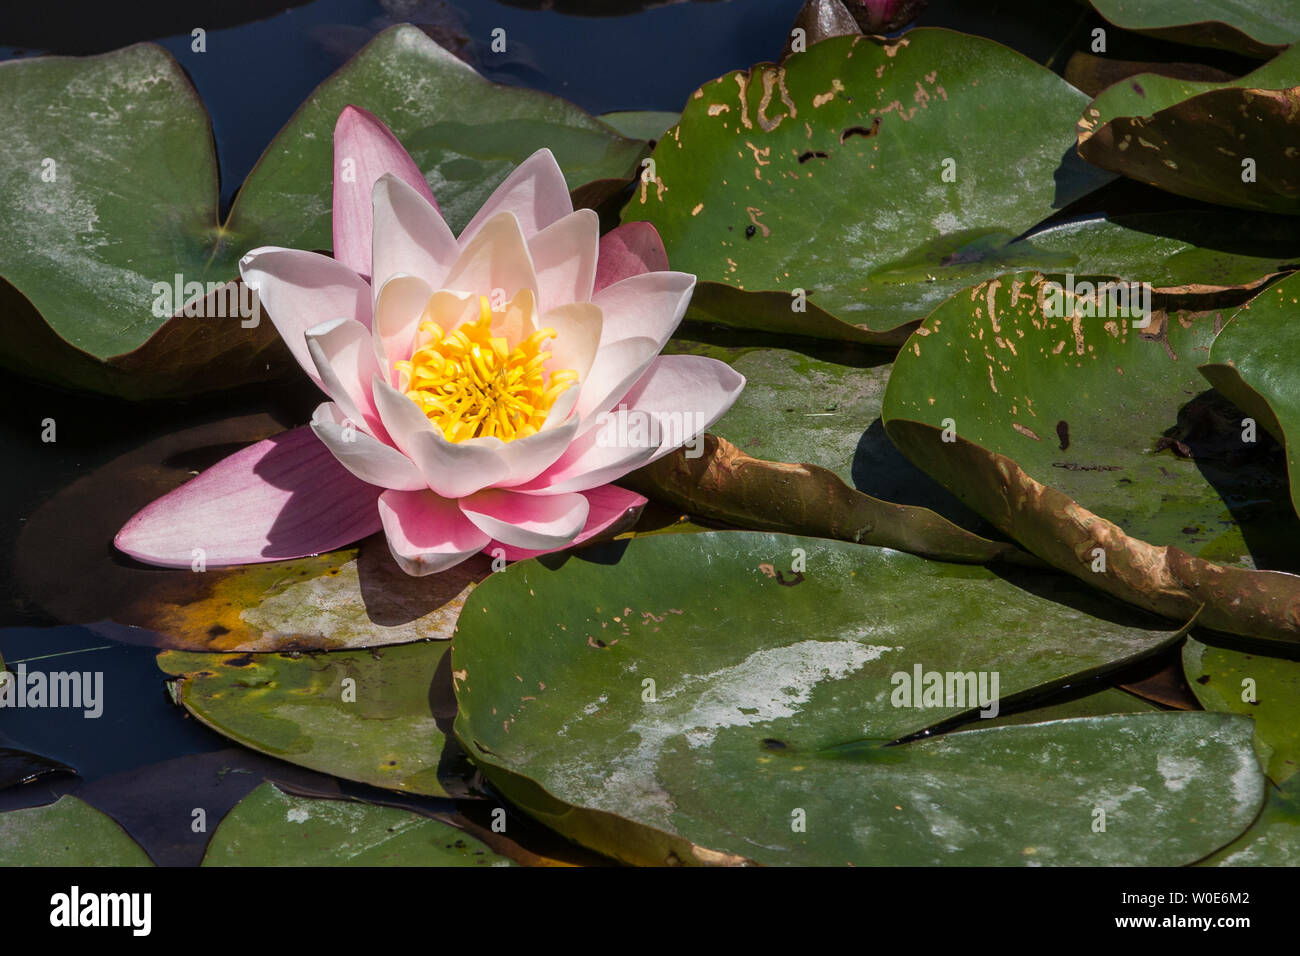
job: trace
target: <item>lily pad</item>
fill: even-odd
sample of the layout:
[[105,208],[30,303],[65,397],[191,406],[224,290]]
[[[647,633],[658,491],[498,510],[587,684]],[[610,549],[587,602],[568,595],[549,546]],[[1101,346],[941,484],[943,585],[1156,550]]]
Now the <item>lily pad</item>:
[[111,818],[71,795],[64,795],[54,803],[43,806],[0,813],[0,866],[82,867],[93,866],[153,866],[152,862],[142,848]]
[[254,750],[317,771],[387,789],[431,796],[468,795],[467,777],[472,773],[458,747],[447,739],[443,727],[454,711],[444,660],[447,643],[416,643],[355,652],[223,655],[165,651],[158,656],[159,668],[179,678],[172,686],[173,698],[198,720],[227,737]]
[[1180,0],[1174,4],[1166,0],[1089,0],[1093,8],[1115,26],[1159,39],[1199,46],[1224,49],[1256,57],[1270,57],[1300,39],[1300,14],[1289,0]]
[[1292,776],[1283,786],[1269,786],[1267,801],[1261,814],[1248,831],[1231,844],[1209,857],[1202,865],[1225,866],[1300,866],[1300,776]]
[[[629,862],[861,864],[1187,863],[1206,855],[1244,830],[1262,803],[1263,780],[1249,745],[1249,723],[1224,714],[1145,714],[976,730],[891,746],[889,742],[975,711],[959,703],[916,709],[899,695],[917,671],[998,673],[1002,701],[1030,698],[1166,646],[1177,634],[1145,629],[1116,608],[1071,590],[1065,577],[1026,572],[999,577],[982,568],[945,564],[882,549],[777,535],[720,533],[649,537],[560,561],[526,560],[493,577],[470,596],[452,651],[459,709],[455,730],[489,780],[526,811],[573,839]],[[1106,836],[1090,831],[1096,807],[1106,810]],[[794,572],[789,554],[804,549],[804,571]]]
[[[830,38],[778,65],[764,64],[711,81],[693,95],[672,133],[659,142],[652,157],[655,164],[624,211],[624,221],[649,220],[657,226],[674,267],[700,276],[690,316],[759,329],[874,344],[898,344],[900,326],[923,316],[935,299],[923,284],[878,282],[875,276],[926,259],[942,260],[976,244],[1005,243],[1109,179],[1076,160],[1062,124],[1085,105],[1081,94],[1048,70],[992,41],[940,29],[919,28],[892,42],[864,36]],[[988,163],[993,154],[1016,156],[1016,163]]]
[[[0,364],[62,384],[139,398],[190,395],[268,379],[292,364],[270,323],[246,317],[235,280],[239,256],[267,243],[314,250],[331,247],[332,129],[343,106],[362,102],[389,124],[425,172],[452,227],[460,228],[510,169],[541,145],[551,146],[572,188],[594,179],[631,176],[646,144],[622,137],[572,104],[547,95],[488,82],[413,26],[399,25],[381,34],[315,90],[270,146],[241,188],[226,222],[219,219],[217,174],[209,117],[181,68],[164,49],[147,43],[91,58],[41,57],[0,63],[0,122],[9,133],[0,161],[0,300],[8,320]],[[182,294],[161,296],[154,284],[173,290],[179,274]]]
[[1255,297],[1227,323],[1212,345],[1208,362],[1199,369],[1215,388],[1251,416],[1285,448],[1293,507],[1300,514],[1300,372],[1294,363],[1300,352],[1300,275],[1284,280]]
[[679,120],[681,114],[673,112],[642,110],[629,110],[601,114],[598,119],[626,137],[639,140],[656,141],[662,138]]
[[[981,284],[950,299],[929,317],[898,356],[884,399],[885,431],[904,454],[984,517],[1037,556],[1115,596],[1178,620],[1188,620],[1202,607],[1199,624],[1231,633],[1292,642],[1300,639],[1300,578],[1288,572],[1300,566],[1294,543],[1300,531],[1274,445],[1244,442],[1239,411],[1211,391],[1194,371],[1226,317],[1223,313],[1153,312],[1145,328],[1134,318],[1095,316],[1098,303],[1064,299],[1063,317],[1046,316],[1051,281],[1067,287],[1067,277],[1020,272]],[[1079,276],[1072,281],[1097,285],[1106,278]]]
[[[46,610],[65,622],[84,624],[119,641],[188,650],[233,652],[362,647],[450,637],[465,596],[491,569],[485,555],[430,578],[411,578],[394,562],[382,534],[340,550],[296,560],[196,571],[144,567],[113,552],[113,537],[131,515],[240,446],[282,431],[282,425],[270,415],[260,414],[222,420],[181,430],[146,444],[77,479],[38,508],[24,524],[18,538],[16,563],[23,590]],[[66,586],[71,577],[81,582],[76,589]]]
[[1243,78],[1221,82],[1198,82],[1145,73],[1112,85],[1098,96],[1078,121],[1078,150],[1084,160],[1185,197],[1247,209],[1294,214],[1300,213],[1300,155],[1293,145],[1300,133],[1300,49],[1292,48]]
[[1187,80],[1221,82],[1232,80],[1234,75],[1200,63],[1182,62],[1168,63],[1122,60],[1107,56],[1077,51],[1071,55],[1064,72],[1065,79],[1079,89],[1091,96],[1096,96],[1108,87],[1130,77],[1145,73],[1151,73]]
[[288,794],[265,782],[242,800],[225,816],[214,833],[203,861],[203,866],[512,866],[511,860],[497,855],[476,840],[442,822],[414,812],[355,801],[305,798]]
[[1300,662],[1206,644],[1190,638],[1183,650],[1183,662],[1189,684],[1205,709],[1248,715],[1254,719],[1256,748],[1266,772],[1275,783],[1282,784],[1300,769]]

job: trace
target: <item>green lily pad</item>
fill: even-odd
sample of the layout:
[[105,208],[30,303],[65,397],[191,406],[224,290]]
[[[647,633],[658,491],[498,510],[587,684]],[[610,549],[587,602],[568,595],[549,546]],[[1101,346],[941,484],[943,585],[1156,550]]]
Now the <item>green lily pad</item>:
[[[345,104],[362,103],[388,123],[425,172],[452,227],[460,229],[510,169],[541,145],[551,146],[572,188],[594,179],[631,176],[646,144],[619,136],[577,107],[545,94],[489,83],[413,26],[399,25],[381,34],[314,92],[272,143],[239,191],[227,221],[219,221],[216,164],[208,115],[181,68],[164,49],[148,43],[90,58],[42,57],[0,63],[0,123],[9,133],[0,168],[0,301],[8,320],[0,364],[65,385],[139,398],[190,395],[268,379],[293,365],[270,323],[242,317],[231,299],[217,318],[217,299],[228,296],[240,256],[260,244],[324,250],[331,247],[332,127]],[[181,306],[198,299],[191,283],[204,283],[203,317],[182,315]],[[179,273],[183,302],[160,296],[155,283],[172,289]]]
[[1204,644],[1190,637],[1183,650],[1183,662],[1189,685],[1205,709],[1249,715],[1254,719],[1256,748],[1266,772],[1275,783],[1282,784],[1300,769],[1300,662]]
[[1300,14],[1289,0],[1180,0],[1172,3],[1167,0],[1089,0],[1093,8],[1115,26],[1164,40],[1200,46],[1224,49],[1256,57],[1269,57],[1300,39]]
[[[1051,224],[1004,248],[993,261],[1008,261],[1017,272],[1031,267],[1042,271],[1121,276],[1129,281],[1148,282],[1156,292],[1185,295],[1254,288],[1276,275],[1300,267],[1300,236],[1291,217],[1225,209],[1112,214]],[[972,279],[964,288],[990,276],[970,273]],[[959,271],[944,274],[956,279]]]
[[[1145,714],[976,730],[887,747],[890,741],[975,712],[941,697],[920,710],[900,696],[916,672],[982,672],[988,689],[996,672],[1003,702],[1030,698],[1166,647],[1177,634],[1148,630],[1118,609],[1070,588],[1066,577],[1027,572],[997,576],[982,568],[927,561],[898,552],[813,539],[737,532],[649,537],[563,561],[530,560],[494,576],[470,596],[452,651],[459,709],[455,732],[492,783],[529,813],[576,841],[631,862],[895,863],[1185,863],[1199,859],[1243,831],[1262,803],[1262,780],[1243,719],[1221,714]],[[1098,806],[1109,818],[1105,837],[1089,828]],[[804,571],[792,568],[792,549],[804,550]]]
[[1249,830],[1235,841],[1203,861],[1203,865],[1226,866],[1300,866],[1300,776],[1292,776],[1283,786],[1269,786],[1267,801],[1261,814]]
[[681,114],[673,112],[642,110],[629,110],[600,114],[598,119],[624,136],[631,139],[653,141],[661,139],[679,120]]
[[458,748],[448,740],[441,725],[454,712],[449,689],[442,691],[447,674],[439,674],[448,647],[447,643],[418,643],[367,650],[306,654],[263,654],[225,655],[164,651],[158,657],[159,668],[179,678],[172,686],[173,698],[198,720],[227,737],[254,750],[314,770],[387,789],[432,796],[467,795],[470,770]]
[[[394,562],[382,533],[349,547],[302,559],[195,571],[145,567],[115,555],[113,537],[133,514],[242,445],[280,432],[284,427],[271,415],[259,414],[225,419],[174,432],[146,444],[77,479],[45,502],[25,521],[17,543],[15,565],[23,591],[51,615],[127,642],[184,650],[229,652],[340,649],[450,638],[465,596],[491,569],[491,559],[480,555],[445,573],[425,578],[410,577]],[[71,577],[82,583],[74,589],[66,585]]]
[[1225,325],[1210,349],[1209,362],[1201,367],[1202,374],[1223,394],[1249,415],[1284,446],[1293,506],[1300,514],[1300,378],[1294,361],[1300,353],[1300,324],[1295,320],[1300,311],[1300,277],[1291,277],[1271,287],[1253,299]]
[[[878,281],[876,276],[932,259],[943,262],[973,247],[1000,246],[1109,179],[1075,160],[1063,123],[1084,105],[1083,96],[1050,71],[992,41],[939,29],[921,28],[891,42],[864,36],[830,38],[778,65],[764,64],[711,81],[689,99],[678,126],[655,148],[653,177],[647,173],[624,211],[624,221],[649,220],[657,226],[674,267],[699,275],[690,316],[758,329],[873,344],[898,344],[900,327],[923,316],[935,299],[923,283]],[[988,163],[993,154],[1017,157],[1015,163]]]
[[[886,432],[903,453],[989,521],[1036,555],[1104,591],[1177,620],[1187,620],[1204,604],[1199,624],[1233,633],[1284,641],[1300,640],[1300,577],[1287,573],[1300,565],[1294,546],[1300,524],[1292,510],[1285,477],[1268,442],[1244,442],[1239,411],[1209,390],[1195,370],[1226,317],[1223,313],[1154,312],[1147,328],[1134,328],[1135,319],[1085,316],[1045,317],[1049,282],[1068,285],[1066,277],[1017,272],[958,294],[934,312],[900,352],[883,401]],[[1080,276],[1074,282],[1105,282],[1104,277]]]
[[1300,134],[1300,49],[1292,48],[1245,77],[1224,82],[1199,82],[1152,74],[1137,75],[1107,88],[1091,104],[1078,122],[1078,150],[1084,160],[1185,197],[1247,209],[1294,214],[1300,213],[1300,154],[1293,145]]
[[202,865],[206,866],[412,866],[445,867],[514,865],[471,837],[442,822],[414,812],[355,801],[304,798],[288,794],[266,782],[240,801],[223,819],[212,836]]
[[142,848],[111,818],[71,795],[64,795],[52,804],[0,813],[0,866],[82,867],[93,866],[153,866],[152,862]]

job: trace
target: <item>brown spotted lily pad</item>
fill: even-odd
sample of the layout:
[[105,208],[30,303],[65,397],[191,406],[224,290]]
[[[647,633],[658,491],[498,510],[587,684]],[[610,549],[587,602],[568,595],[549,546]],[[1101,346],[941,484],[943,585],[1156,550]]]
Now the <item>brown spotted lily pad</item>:
[[[1252,442],[1241,411],[1206,386],[1197,369],[1227,317],[1223,312],[1153,312],[1146,320],[1096,312],[1113,307],[1085,294],[1053,308],[1050,282],[1064,288],[1067,277],[1016,272],[959,293],[932,314],[899,354],[884,399],[885,429],[900,450],[982,516],[1036,555],[1101,590],[1181,621],[1200,612],[1199,624],[1232,633],[1292,643],[1300,640],[1300,557],[1294,545],[1300,537],[1280,448],[1266,437]],[[1076,292],[1085,293],[1106,277],[1076,277]]]

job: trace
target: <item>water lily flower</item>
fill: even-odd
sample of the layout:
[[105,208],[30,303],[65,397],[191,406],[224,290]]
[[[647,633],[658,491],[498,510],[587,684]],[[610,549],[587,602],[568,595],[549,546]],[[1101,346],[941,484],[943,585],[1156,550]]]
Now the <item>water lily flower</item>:
[[[241,260],[241,272],[306,374],[327,394],[310,423],[240,450],[134,515],[114,539],[119,550],[146,563],[169,567],[244,564],[306,556],[344,546],[383,529],[395,561],[414,576],[443,570],[482,550],[514,560],[571,546],[633,520],[647,499],[610,483],[693,439],[728,410],[745,382],[729,365],[704,357],[659,355],[686,310],[696,278],[668,270],[662,243],[650,224],[629,222],[600,238],[596,213],[573,208],[563,175],[549,150],[536,151],[507,177],[458,236],[452,235],[423,176],[392,133],[373,114],[348,106],[335,124],[334,256],[277,247],[256,248]],[[611,441],[607,426],[614,420],[639,422],[652,441]]]

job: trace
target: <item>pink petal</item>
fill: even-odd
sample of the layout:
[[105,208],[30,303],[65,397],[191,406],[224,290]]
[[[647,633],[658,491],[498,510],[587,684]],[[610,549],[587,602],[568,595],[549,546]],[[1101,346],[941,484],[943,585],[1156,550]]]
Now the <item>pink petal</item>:
[[289,559],[325,552],[354,542],[377,531],[381,525],[375,505],[381,490],[358,479],[342,467],[306,425],[259,442],[230,456],[146,507],[129,520],[115,538],[116,548],[143,562],[166,567],[192,567],[200,548],[207,566],[235,565]]
[[428,485],[416,465],[398,450],[374,438],[353,424],[350,429],[346,424],[351,420],[335,403],[327,402],[318,406],[312,417],[311,428],[344,468],[363,481],[383,488],[401,490],[424,490]]
[[335,319],[308,330],[306,337],[308,348],[326,393],[337,402],[345,415],[380,441],[388,443],[389,437],[376,409],[367,385],[380,370],[374,351],[371,331],[352,319]]
[[537,310],[543,314],[555,308],[572,303],[585,303],[592,299],[599,245],[599,216],[591,209],[579,209],[550,225],[529,239],[528,244],[538,284]]
[[530,238],[535,234],[573,211],[572,204],[564,177],[551,151],[544,148],[533,154],[509,174],[483,205],[458,238],[463,249],[487,222],[504,210],[513,213],[518,221],[525,237]]
[[291,352],[312,380],[318,385],[322,383],[304,337],[307,330],[332,319],[343,318],[355,319],[368,329],[372,323],[371,292],[368,283],[351,269],[329,257],[312,252],[261,246],[240,259],[240,271],[245,283],[257,290],[259,303],[265,310]]
[[375,182],[390,172],[417,191],[437,211],[437,206],[429,186],[413,160],[390,130],[377,117],[365,110],[349,105],[343,109],[336,123],[334,134],[333,247],[335,259],[367,278],[371,275],[373,214],[372,197]]
[[388,490],[379,495],[378,512],[393,557],[407,574],[420,576],[444,570],[457,564],[482,549],[489,538],[463,516],[455,501],[440,497],[431,491],[402,491]]
[[435,288],[440,287],[444,276],[459,256],[459,247],[453,234],[439,213],[422,192],[390,173],[379,178],[374,184],[373,199],[374,224],[372,241],[373,259],[372,285],[377,291],[392,275],[403,274],[419,277]]
[[588,499],[579,494],[527,495],[496,489],[489,489],[459,500],[460,510],[471,522],[487,535],[510,546],[529,549],[548,549],[569,545],[585,526],[589,511]]
[[616,534],[634,525],[647,501],[645,497],[613,485],[605,485],[581,492],[589,503],[588,517],[583,529],[571,543],[562,547],[540,550],[532,550],[513,547],[494,540],[484,548],[485,553],[494,554],[499,549],[507,560],[521,560],[579,545],[598,536]]
[[597,292],[623,279],[648,272],[659,272],[668,270],[668,257],[656,228],[651,222],[627,222],[612,230],[600,239],[598,261],[593,292]]
[[624,396],[616,410],[597,416],[554,464],[534,480],[518,487],[523,492],[579,492],[612,481],[686,444],[720,419],[736,400],[746,380],[723,362],[699,356],[659,356]]

